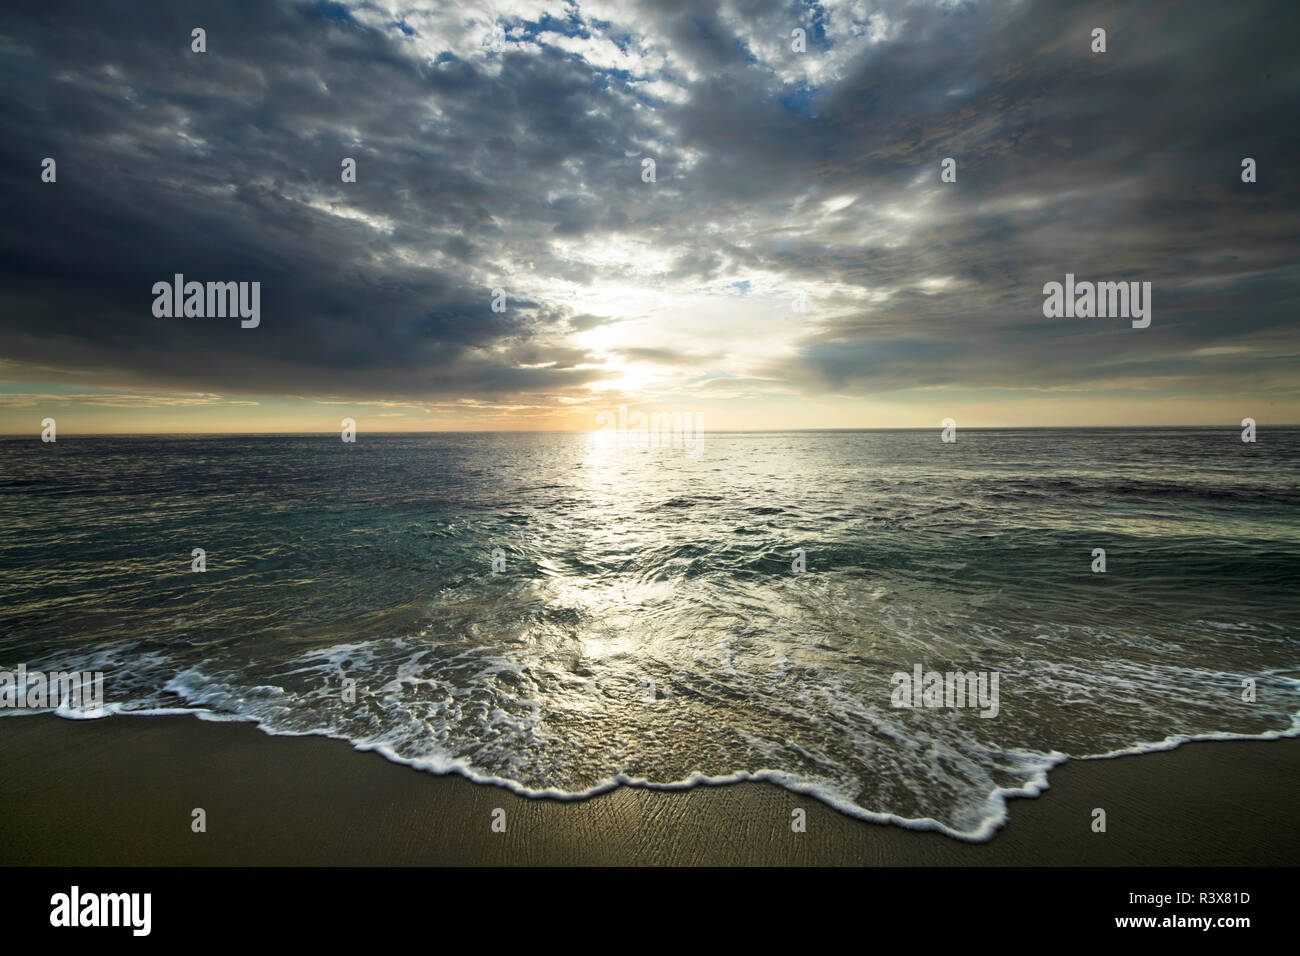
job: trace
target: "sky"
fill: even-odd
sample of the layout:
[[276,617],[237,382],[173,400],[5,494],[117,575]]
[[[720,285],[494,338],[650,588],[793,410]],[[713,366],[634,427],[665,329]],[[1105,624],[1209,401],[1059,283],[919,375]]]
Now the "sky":
[[[740,429],[1018,426],[1299,423],[1300,141],[1300,4],[1282,3],[875,2],[398,2],[121,3],[8,0],[0,23],[0,433],[38,435],[49,416],[61,433],[336,432],[349,416],[361,431],[592,429],[610,408],[686,413],[705,431]],[[1150,283],[1150,320],[1044,315],[1045,284],[1080,280]],[[155,286],[183,281],[259,283],[257,326],[245,328],[238,317],[157,314]],[[1243,159],[1254,159],[1255,182],[1243,182]]]

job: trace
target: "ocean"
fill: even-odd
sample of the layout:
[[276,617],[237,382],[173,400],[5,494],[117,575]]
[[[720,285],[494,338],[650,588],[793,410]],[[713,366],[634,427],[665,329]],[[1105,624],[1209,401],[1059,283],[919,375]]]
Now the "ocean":
[[[103,671],[107,714],[196,713],[207,719],[253,721],[270,735],[328,734],[414,767],[508,787],[527,796],[573,799],[623,784],[674,788],[759,778],[823,800],[849,815],[981,840],[1007,820],[1007,796],[1039,794],[1060,761],[1170,748],[1185,740],[1300,736],[1300,429],[1261,427],[1257,443],[1242,443],[1239,428],[961,430],[952,444],[938,430],[705,433],[689,449],[580,432],[324,436],[30,437],[0,439],[0,669]],[[898,676],[920,673],[997,675],[997,706],[899,706]]]

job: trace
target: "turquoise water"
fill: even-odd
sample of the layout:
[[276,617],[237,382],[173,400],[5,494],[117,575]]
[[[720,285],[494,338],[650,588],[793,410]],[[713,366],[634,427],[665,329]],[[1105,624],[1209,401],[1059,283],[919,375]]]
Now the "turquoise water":
[[[326,437],[29,438],[0,440],[0,668],[103,670],[111,712],[197,711],[211,717],[254,720],[272,734],[329,733],[413,765],[553,796],[581,796],[625,781],[670,787],[759,776],[817,796],[849,813],[981,839],[1005,819],[1007,793],[1037,791],[1061,759],[1164,747],[1190,737],[1295,735],[1299,723],[1300,429],[1262,429],[1257,444],[1241,443],[1239,429],[963,430],[951,445],[928,431],[723,433],[703,436],[696,448],[650,447],[573,433]],[[1000,701],[995,718],[971,708],[895,708],[890,676],[923,670],[998,673]],[[191,572],[192,549],[206,550],[207,572]],[[1106,573],[1092,572],[1093,548],[1106,549]],[[1242,679],[1256,680],[1256,701],[1242,701]],[[791,569],[801,547],[807,571]]]

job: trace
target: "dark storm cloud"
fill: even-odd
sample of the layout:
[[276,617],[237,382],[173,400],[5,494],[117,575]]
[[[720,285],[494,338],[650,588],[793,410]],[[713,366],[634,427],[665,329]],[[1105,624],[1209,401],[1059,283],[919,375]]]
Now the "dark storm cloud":
[[[512,68],[495,77],[455,60],[424,64],[396,39],[303,6],[250,5],[240,10],[171,4],[165,14],[128,16],[99,4],[30,8],[6,25],[5,192],[12,204],[3,247],[5,355],[26,364],[111,370],[115,383],[156,382],[271,392],[498,393],[571,387],[602,377],[600,370],[579,370],[573,349],[538,355],[539,305],[511,293],[507,313],[491,311],[491,260],[509,257],[501,223],[520,221],[524,232],[580,230],[610,217],[608,202],[547,201],[545,181],[557,163],[585,154],[613,167],[624,134],[610,119],[588,118],[578,100],[592,95],[590,71],[557,55],[507,56]],[[151,314],[151,286],[179,272],[194,280],[259,280],[264,322],[254,333],[222,320],[160,321]],[[46,154],[58,160],[58,183],[42,184],[29,174]],[[195,23],[207,29],[209,54],[191,54],[188,33]],[[360,172],[355,186],[338,181],[341,156],[356,157]],[[560,365],[543,371],[514,367],[519,356]],[[475,258],[486,281],[473,283],[461,265]],[[340,218],[327,210],[334,201],[363,219]]]
[[[559,396],[612,374],[565,335],[617,323],[546,298],[547,283],[637,282],[656,292],[776,276],[746,298],[809,290],[810,324],[786,357],[743,371],[777,389],[862,393],[913,387],[1056,388],[1120,382],[1132,388],[1287,389],[1297,344],[1296,105],[1300,68],[1291,48],[1300,13],[1294,4],[877,4],[861,16],[799,4],[642,3],[586,15],[567,6],[550,19],[502,16],[511,42],[485,54],[486,22],[418,9],[288,3],[138,5],[10,3],[0,23],[0,173],[6,224],[0,243],[0,353],[28,378],[265,394],[401,398]],[[1153,327],[1042,318],[1042,285],[1072,271],[1081,278],[1152,281]],[[248,331],[229,319],[155,319],[150,288],[180,271],[190,280],[260,280],[262,326]],[[668,252],[664,272],[648,277],[638,262],[576,254],[630,238]],[[608,354],[686,368],[694,350],[622,341]],[[789,51],[791,25],[809,28],[808,53]],[[1088,51],[1091,27],[1108,28],[1108,53]],[[38,181],[43,156],[58,159],[58,184]],[[1259,183],[1240,183],[1241,157],[1259,161]],[[939,160],[957,158],[958,183],[939,183]],[[358,183],[339,182],[341,157],[357,158]],[[656,157],[658,183],[640,182],[640,157]],[[207,29],[208,54],[188,51],[192,27]],[[597,20],[628,42],[600,47]],[[490,310],[495,286],[510,296],[506,313]]]
[[[1226,9],[1200,4],[1084,7],[1074,3],[947,9],[912,6],[897,12],[892,39],[867,50],[849,66],[847,78],[818,97],[815,121],[759,103],[742,76],[702,83],[680,123],[682,144],[705,150],[695,194],[719,202],[738,196],[776,217],[812,187],[819,196],[855,195],[857,203],[822,222],[812,236],[757,235],[732,264],[783,271],[792,286],[819,282],[890,293],[887,304],[854,314],[851,293],[817,303],[838,315],[806,340],[799,354],[762,371],[816,390],[886,390],[911,386],[1044,387],[1114,379],[1120,363],[1128,376],[1183,378],[1194,388],[1241,386],[1241,370],[1282,388],[1295,356],[1294,299],[1298,290],[1295,164],[1300,71],[1289,47],[1300,8],[1257,4]],[[1147,279],[1155,285],[1156,332],[1124,339],[1093,321],[1054,326],[1041,316],[1042,285],[1067,272],[1086,279]],[[1222,341],[1251,347],[1238,366],[1194,352]],[[1240,161],[1248,155],[1272,171],[1253,186],[1240,182]],[[1094,56],[1087,46],[1093,25],[1109,27],[1109,53]],[[958,184],[939,184],[938,162],[947,155],[958,159]],[[922,295],[916,286],[933,277],[953,277],[939,295]],[[879,238],[851,241],[862,222],[880,222]],[[918,218],[893,222],[881,209],[893,203]]]

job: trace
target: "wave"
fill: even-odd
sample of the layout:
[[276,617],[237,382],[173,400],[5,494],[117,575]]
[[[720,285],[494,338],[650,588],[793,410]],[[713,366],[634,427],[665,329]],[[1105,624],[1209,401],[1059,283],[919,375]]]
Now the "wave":
[[[854,818],[919,830],[933,830],[963,841],[986,842],[1007,822],[1009,798],[1036,797],[1049,788],[1048,772],[1069,759],[1102,759],[1169,750],[1191,741],[1266,740],[1300,736],[1300,711],[1275,716],[1287,726],[1255,731],[1199,730],[1135,740],[1121,746],[1071,752],[1027,747],[993,747],[952,736],[933,737],[894,725],[886,729],[897,738],[861,749],[872,757],[860,769],[846,770],[843,758],[784,739],[753,740],[755,751],[765,746],[769,755],[797,752],[812,769],[802,772],[772,760],[747,767],[734,764],[670,775],[626,771],[608,772],[579,787],[512,775],[497,757],[530,745],[555,749],[556,740],[538,740],[538,727],[547,705],[520,692],[513,700],[503,694],[483,703],[487,723],[453,722],[436,728],[419,705],[447,692],[467,694],[470,681],[449,689],[444,675],[426,667],[412,645],[382,648],[367,642],[352,642],[314,651],[291,662],[285,674],[382,673],[360,698],[370,711],[366,722],[349,726],[342,710],[321,710],[321,693],[293,693],[276,683],[243,684],[212,676],[193,666],[175,672],[163,682],[157,670],[142,679],[147,692],[106,706],[95,716],[67,707],[0,711],[0,716],[48,712],[67,719],[190,714],[204,720],[249,722],[272,736],[323,736],[348,742],[354,749],[378,753],[393,762],[435,774],[457,774],[479,784],[499,786],[531,799],[581,800],[624,785],[665,791],[760,780],[814,798]],[[895,797],[926,789],[951,795],[944,814],[907,812],[894,800],[866,797],[854,788],[860,771],[892,776]],[[526,660],[476,657],[472,668],[477,678],[520,678],[530,666]],[[135,660],[119,646],[93,653],[73,669],[86,670],[112,662],[139,668],[147,657],[153,665],[163,664],[154,651]],[[919,748],[937,749],[939,760],[904,768],[898,756]],[[1067,667],[1041,661],[1036,670],[1050,673],[1065,687],[1082,676]],[[1111,693],[1117,700],[1141,690],[1118,673],[1110,676]],[[1269,686],[1300,694],[1300,680],[1270,671]],[[473,747],[494,736],[508,737],[501,751],[487,750],[476,760]],[[607,674],[600,677],[610,694],[620,691],[619,679]],[[574,741],[555,770],[581,750],[584,742]],[[889,714],[870,714],[877,728],[888,720]],[[663,687],[650,689],[650,695],[671,693]],[[795,706],[809,705],[811,698],[797,698]],[[1218,622],[1225,631],[1236,633],[1228,623]],[[825,686],[831,677],[817,674]]]

